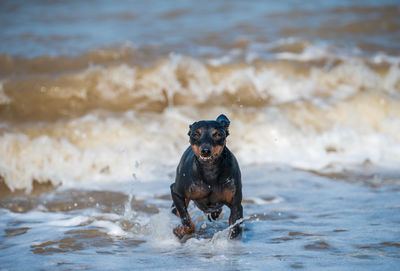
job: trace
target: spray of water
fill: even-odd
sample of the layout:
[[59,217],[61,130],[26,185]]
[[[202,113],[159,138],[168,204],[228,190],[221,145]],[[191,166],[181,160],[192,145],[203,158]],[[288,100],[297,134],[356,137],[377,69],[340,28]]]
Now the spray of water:
[[[128,200],[125,202],[124,207],[124,218],[128,220],[130,220],[134,217],[136,216],[136,212],[132,209],[132,204],[134,189],[135,184],[139,182],[139,180],[134,172],[132,175],[133,178],[129,185],[128,196]],[[139,163],[137,160],[135,163],[135,169],[137,170],[139,167]]]

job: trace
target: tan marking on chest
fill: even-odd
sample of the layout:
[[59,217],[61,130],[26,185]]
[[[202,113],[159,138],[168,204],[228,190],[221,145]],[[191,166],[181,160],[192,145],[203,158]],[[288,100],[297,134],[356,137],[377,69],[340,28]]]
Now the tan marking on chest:
[[222,193],[223,200],[228,203],[231,203],[236,192],[236,188],[234,184],[234,180],[230,178],[228,178],[223,186]]
[[199,199],[208,197],[209,193],[210,195],[211,190],[208,186],[200,184],[191,184],[191,185],[188,190],[187,194],[187,198],[192,199]]
[[233,198],[235,194],[235,189],[224,189],[222,193],[223,201],[228,202],[226,203],[231,203]]

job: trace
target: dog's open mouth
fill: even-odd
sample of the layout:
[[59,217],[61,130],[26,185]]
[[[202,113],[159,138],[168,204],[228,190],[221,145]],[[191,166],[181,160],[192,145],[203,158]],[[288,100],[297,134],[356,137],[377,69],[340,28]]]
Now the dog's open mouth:
[[200,161],[205,162],[210,162],[212,160],[212,156],[208,156],[206,157],[201,155],[199,156],[200,160]]

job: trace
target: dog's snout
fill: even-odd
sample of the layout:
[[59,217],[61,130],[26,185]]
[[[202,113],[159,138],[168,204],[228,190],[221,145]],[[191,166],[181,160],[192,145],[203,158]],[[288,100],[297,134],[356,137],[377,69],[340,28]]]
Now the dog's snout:
[[201,154],[203,157],[207,157],[211,156],[211,147],[207,146],[203,146],[201,149]]

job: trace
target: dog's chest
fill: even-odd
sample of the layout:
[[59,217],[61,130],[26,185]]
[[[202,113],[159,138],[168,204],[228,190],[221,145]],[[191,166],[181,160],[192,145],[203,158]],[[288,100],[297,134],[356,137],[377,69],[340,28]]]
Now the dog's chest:
[[236,190],[233,178],[228,178],[215,184],[208,184],[202,181],[196,182],[191,184],[189,188],[189,198],[202,203],[204,205],[214,205],[218,203],[230,203],[236,191]]

